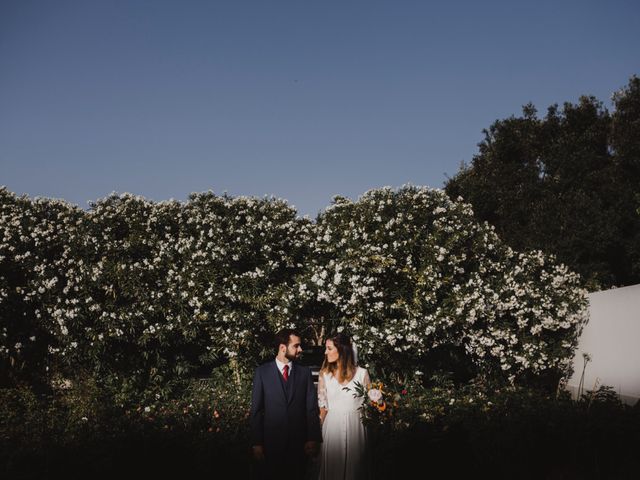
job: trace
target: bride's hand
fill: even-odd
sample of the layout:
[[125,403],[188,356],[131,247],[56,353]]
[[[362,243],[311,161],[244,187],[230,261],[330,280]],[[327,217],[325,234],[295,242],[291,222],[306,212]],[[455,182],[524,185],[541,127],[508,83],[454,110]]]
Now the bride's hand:
[[324,422],[324,420],[328,412],[328,410],[324,408],[320,408],[320,416],[319,414],[320,419],[320,423],[321,427]]

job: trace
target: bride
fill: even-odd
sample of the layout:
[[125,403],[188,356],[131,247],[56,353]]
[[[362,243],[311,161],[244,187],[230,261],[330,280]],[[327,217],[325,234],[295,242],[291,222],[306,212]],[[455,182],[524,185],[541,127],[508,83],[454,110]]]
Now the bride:
[[[319,374],[318,383],[318,399],[323,439],[320,457],[320,480],[358,480],[368,478],[368,463],[366,459],[366,432],[358,409],[361,405],[361,399],[353,397],[353,388],[356,381],[369,389],[370,379],[366,369],[356,366],[354,351],[349,337],[341,332],[325,340],[325,358]],[[347,386],[351,390],[343,390]]]

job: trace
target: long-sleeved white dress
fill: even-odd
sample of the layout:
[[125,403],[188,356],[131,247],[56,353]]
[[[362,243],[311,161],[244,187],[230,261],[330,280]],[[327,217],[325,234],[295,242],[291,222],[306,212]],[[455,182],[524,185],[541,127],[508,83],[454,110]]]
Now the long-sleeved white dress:
[[[327,373],[320,376],[318,380],[318,403],[321,408],[326,408],[328,412],[322,426],[322,433],[323,439],[320,456],[320,480],[360,480],[369,478],[366,440],[366,432],[358,409],[362,403],[362,398],[354,398],[354,383],[359,382],[364,385],[370,385],[370,380],[367,370],[359,366],[352,380],[342,386],[334,376]],[[350,387],[350,391],[343,390],[344,387]]]

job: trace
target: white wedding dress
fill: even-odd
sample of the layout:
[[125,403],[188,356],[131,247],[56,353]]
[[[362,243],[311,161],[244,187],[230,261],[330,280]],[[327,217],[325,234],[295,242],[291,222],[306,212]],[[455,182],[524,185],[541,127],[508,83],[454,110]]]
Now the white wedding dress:
[[[362,397],[354,398],[354,383],[358,382],[364,385],[370,385],[370,380],[367,370],[358,366],[354,378],[348,383],[342,386],[333,375],[327,373],[320,376],[318,380],[318,403],[321,408],[326,408],[328,412],[322,426],[322,433],[323,439],[320,456],[320,480],[361,480],[369,478],[366,444],[366,432],[361,419],[359,408],[362,404]],[[351,391],[342,390],[347,386]]]

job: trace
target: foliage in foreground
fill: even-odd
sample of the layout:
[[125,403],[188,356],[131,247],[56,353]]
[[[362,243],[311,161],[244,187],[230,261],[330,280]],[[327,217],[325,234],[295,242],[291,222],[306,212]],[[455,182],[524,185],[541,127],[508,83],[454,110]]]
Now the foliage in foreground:
[[[605,388],[586,394],[576,402],[563,392],[557,396],[530,389],[479,383],[456,387],[447,377],[434,377],[424,384],[416,379],[404,383],[398,378],[384,379],[390,402],[396,402],[393,412],[383,423],[369,423],[373,465],[382,476],[408,474],[418,468],[426,474],[449,474],[449,478],[461,478],[471,473],[496,478],[623,478],[638,467],[634,449],[640,440],[640,408],[622,405],[614,393]],[[90,380],[80,389],[58,391],[54,398],[40,398],[29,388],[1,390],[0,395],[0,460],[5,478],[68,478],[109,478],[139,475],[169,478],[179,475],[208,475],[216,477],[225,472],[233,472],[236,478],[250,478],[252,468],[248,448],[248,403],[251,377],[242,377],[239,384],[229,380],[230,370],[222,367],[209,384],[193,384],[180,398],[170,402],[133,403],[122,409],[110,402],[109,393]]]

